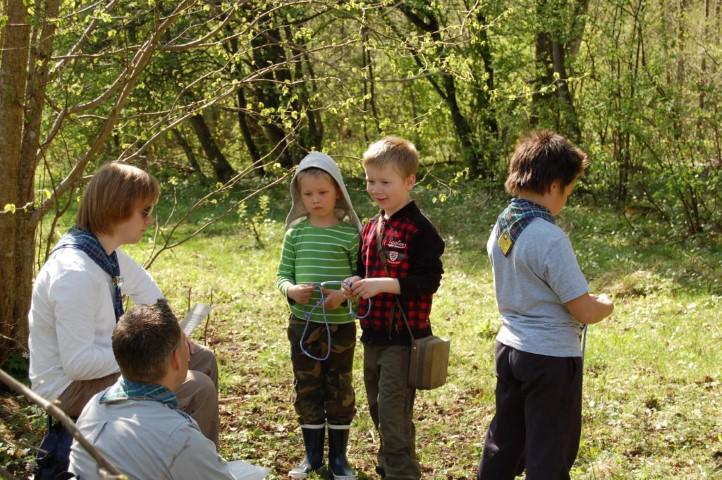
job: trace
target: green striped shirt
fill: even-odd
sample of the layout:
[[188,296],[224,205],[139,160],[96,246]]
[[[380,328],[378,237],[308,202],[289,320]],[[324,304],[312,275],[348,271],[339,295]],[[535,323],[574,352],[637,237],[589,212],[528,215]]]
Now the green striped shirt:
[[[340,281],[352,275],[357,259],[359,244],[359,233],[354,227],[344,222],[340,222],[332,227],[315,227],[305,220],[286,231],[277,275],[276,286],[287,298],[288,288],[296,284],[317,283],[325,281]],[[320,292],[317,288],[306,305],[301,305],[288,298],[291,311],[297,317],[302,319],[320,299]],[[347,323],[355,321],[348,313],[348,307],[343,306],[326,312],[326,320],[330,323]],[[310,320],[316,322],[324,322],[321,305],[314,310]]]

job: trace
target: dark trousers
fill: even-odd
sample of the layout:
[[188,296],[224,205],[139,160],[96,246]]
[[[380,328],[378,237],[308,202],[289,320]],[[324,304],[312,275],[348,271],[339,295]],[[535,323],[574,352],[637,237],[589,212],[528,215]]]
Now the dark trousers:
[[331,334],[330,357],[324,361],[316,360],[305,355],[299,346],[302,336],[305,350],[318,358],[323,358],[329,348],[325,323],[310,322],[304,336],[303,334],[306,322],[291,315],[288,328],[288,336],[291,346],[291,359],[293,367],[295,395],[294,406],[299,418],[299,423],[303,425],[318,425],[326,423],[333,425],[349,425],[355,415],[355,395],[352,379],[353,361],[356,338],[356,323],[328,324]]
[[567,480],[578,451],[581,427],[582,359],[578,357],[553,357],[524,352],[496,342],[496,413],[487,432],[477,480],[511,480],[526,469],[526,480]]

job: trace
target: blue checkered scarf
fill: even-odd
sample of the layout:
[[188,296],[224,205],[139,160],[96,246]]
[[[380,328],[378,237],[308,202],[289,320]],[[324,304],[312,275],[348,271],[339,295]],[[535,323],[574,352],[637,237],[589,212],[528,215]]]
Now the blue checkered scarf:
[[526,227],[536,218],[541,218],[555,225],[555,220],[548,209],[540,205],[529,200],[518,198],[513,198],[510,203],[497,219],[497,240],[505,231],[510,238],[512,243],[510,248],[504,255],[508,255],[513,247],[513,245]]
[[128,380],[121,376],[118,380],[103,393],[100,399],[100,404],[129,400],[144,400],[157,401],[174,409],[178,409],[178,402],[176,394],[162,385],[141,383]]
[[122,281],[117,254],[115,251],[108,255],[96,236],[91,232],[74,227],[65,235],[60,240],[51,253],[64,248],[74,248],[82,251],[88,255],[101,269],[111,277],[113,288],[113,303],[116,323],[124,313],[122,301],[121,289]]

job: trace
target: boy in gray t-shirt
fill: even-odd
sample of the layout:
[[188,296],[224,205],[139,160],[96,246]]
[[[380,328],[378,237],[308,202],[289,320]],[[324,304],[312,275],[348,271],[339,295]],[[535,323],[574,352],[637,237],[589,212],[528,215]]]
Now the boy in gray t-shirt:
[[496,345],[496,413],[488,430],[479,469],[478,480],[512,479],[526,469],[528,479],[567,479],[577,454],[581,430],[582,357],[580,335],[583,325],[599,322],[613,312],[613,306],[608,297],[591,295],[567,235],[555,223],[554,217],[564,208],[578,178],[589,164],[586,155],[560,135],[547,131],[540,131],[520,140],[511,159],[505,187],[515,197],[499,216],[487,244],[487,250],[492,266],[496,298],[502,322]]

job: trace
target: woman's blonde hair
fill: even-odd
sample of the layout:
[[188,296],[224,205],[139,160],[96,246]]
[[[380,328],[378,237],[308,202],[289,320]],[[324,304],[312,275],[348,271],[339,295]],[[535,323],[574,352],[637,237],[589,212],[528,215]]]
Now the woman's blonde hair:
[[160,194],[159,182],[151,175],[139,168],[127,164],[112,162],[104,165],[95,173],[86,188],[76,218],[76,227],[95,233],[111,234],[114,227],[132,216],[135,209],[144,204],[151,205],[156,203]]

